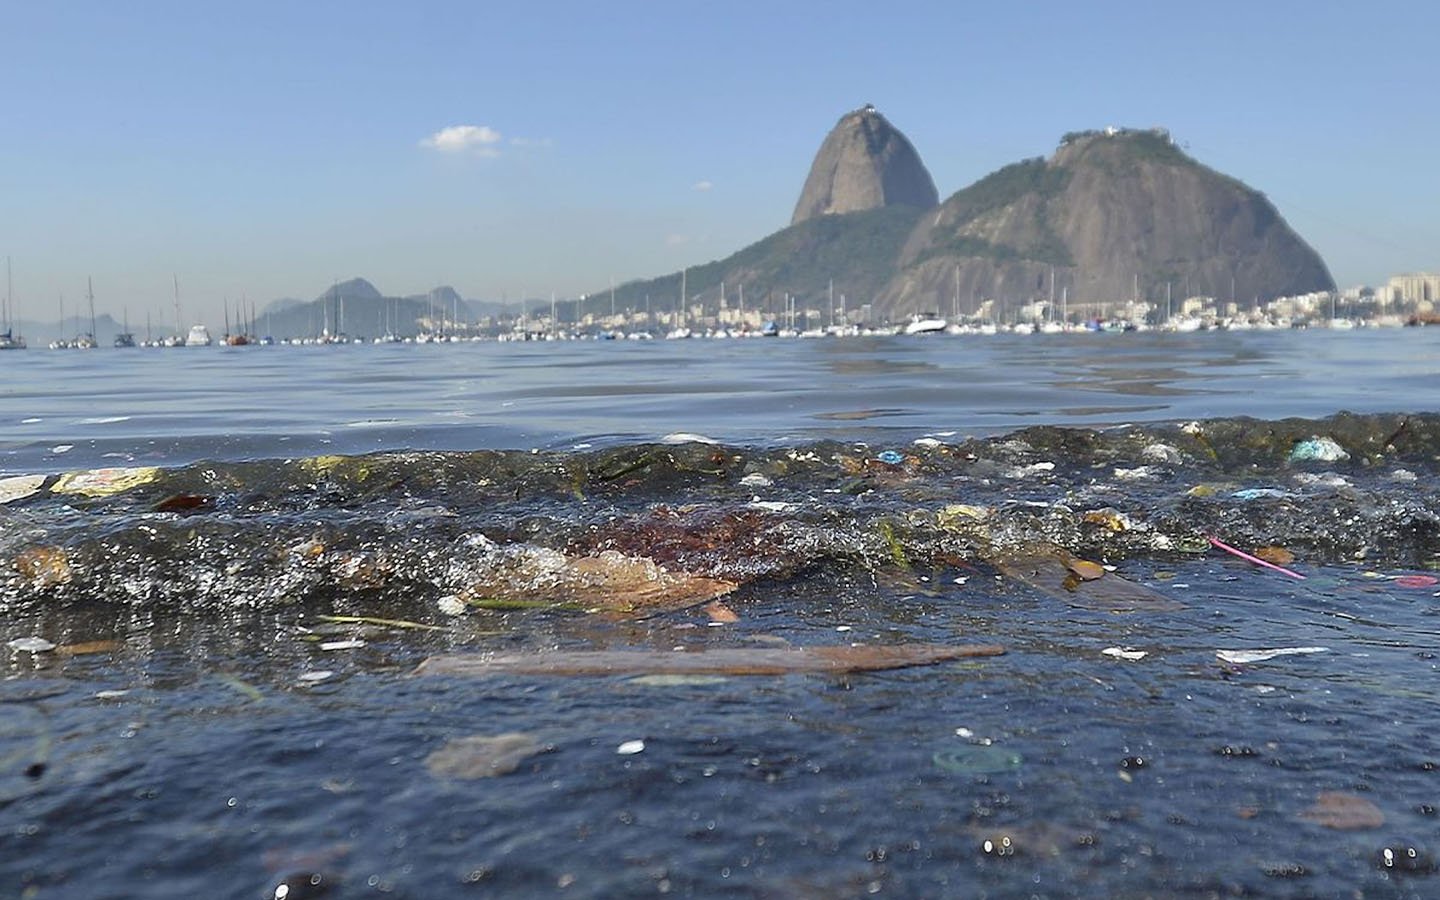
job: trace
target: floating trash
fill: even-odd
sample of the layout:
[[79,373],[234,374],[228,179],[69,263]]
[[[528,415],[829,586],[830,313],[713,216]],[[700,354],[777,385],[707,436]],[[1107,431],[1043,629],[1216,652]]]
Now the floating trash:
[[155,480],[161,472],[157,466],[141,467],[123,467],[105,468],[64,474],[50,490],[54,493],[77,494],[92,497],[113,495]]
[[298,677],[298,680],[303,683],[318,683],[329,679],[335,675],[334,671],[330,670],[313,670],[301,673]]
[[1015,770],[1021,767],[1024,758],[1018,753],[995,745],[970,745],[963,747],[938,751],[932,757],[933,765],[952,774],[970,775],[995,774]]
[[512,732],[492,736],[476,735],[449,739],[443,746],[427,756],[425,765],[432,775],[462,779],[478,779],[509,774],[515,771],[527,760],[549,749],[529,734]]
[[1238,500],[1249,501],[1261,499],[1280,499],[1292,496],[1289,492],[1275,488],[1249,488],[1235,491],[1230,495]]
[[366,641],[357,639],[335,641],[319,643],[319,649],[323,651],[339,651],[362,648],[366,646]]
[[616,753],[620,755],[632,755],[640,753],[644,751],[646,746],[643,740],[637,739],[621,743],[616,749]]
[[729,683],[730,679],[724,676],[714,675],[653,674],[637,676],[628,680],[628,684],[650,687],[669,687],[704,686]]
[[750,473],[741,478],[739,482],[742,486],[754,488],[757,487],[770,487],[773,483],[769,477],[759,473]]
[[1300,819],[1329,828],[1339,830],[1363,830],[1377,828],[1385,823],[1385,815],[1372,801],[1355,794],[1333,791],[1325,791],[1318,794],[1314,804],[1298,815]]
[[500,674],[586,676],[662,674],[767,675],[808,674],[839,674],[929,665],[957,659],[1003,655],[1004,648],[997,645],[902,644],[883,646],[853,645],[848,646],[725,648],[697,651],[647,650],[556,651],[544,653],[430,656],[417,669],[416,674],[481,676]]
[[1102,650],[1101,654],[1120,659],[1135,661],[1145,658],[1149,652],[1128,647],[1110,647]]
[[1425,574],[1402,575],[1394,578],[1393,583],[1399,587],[1410,588],[1427,588],[1435,586],[1440,583],[1440,579],[1435,576]]
[[1294,647],[1290,648],[1281,648],[1246,650],[1216,650],[1216,655],[1221,661],[1234,664],[1246,664],[1265,661],[1285,656],[1296,655],[1305,655],[1318,653],[1329,652],[1329,648],[1323,647]]
[[8,503],[31,496],[38,492],[46,479],[45,475],[22,475],[0,479],[0,503]]
[[45,639],[33,636],[14,639],[6,643],[10,650],[19,652],[40,653],[54,650],[57,645]]
[[1315,436],[1297,443],[1291,451],[1289,458],[1291,462],[1314,461],[1332,462],[1348,459],[1351,455],[1346,451],[1335,441],[1328,437]]
[[1260,566],[1276,571],[1298,580],[1304,580],[1305,576],[1288,569],[1255,555],[1249,554],[1221,541],[1213,536],[1207,535],[1208,542],[1213,546],[1237,557]]
[[892,450],[886,450],[877,454],[876,459],[888,465],[898,465],[904,462],[905,457],[902,453]]

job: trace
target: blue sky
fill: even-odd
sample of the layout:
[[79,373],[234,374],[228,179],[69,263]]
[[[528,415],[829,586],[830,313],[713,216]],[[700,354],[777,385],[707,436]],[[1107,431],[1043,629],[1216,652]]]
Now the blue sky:
[[1064,131],[1118,125],[1168,127],[1196,158],[1265,192],[1344,284],[1372,283],[1398,271],[1440,268],[1440,123],[1432,97],[1440,76],[1428,48],[1440,30],[1440,4],[1308,2],[806,3],[791,2],[387,3],[3,2],[0,47],[0,254],[14,258],[14,295],[23,316],[53,318],[60,294],[73,303],[93,275],[98,309],[138,318],[171,309],[171,273],[178,275],[187,318],[219,320],[222,298],[315,297],[335,279],[364,275],[388,294],[417,293],[446,282],[470,298],[569,295],[722,257],[786,225],[811,160],[825,134],[845,111],[871,101],[912,140],[945,197],[1007,162],[1050,153]]

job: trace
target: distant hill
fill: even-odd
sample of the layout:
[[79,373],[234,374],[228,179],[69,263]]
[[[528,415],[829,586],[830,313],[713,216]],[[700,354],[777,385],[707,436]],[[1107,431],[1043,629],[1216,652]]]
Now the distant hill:
[[[850,310],[872,303],[871,321],[900,320],[917,311],[972,313],[988,299],[1012,305],[1050,297],[1052,288],[1077,308],[1138,298],[1162,304],[1168,288],[1174,298],[1203,295],[1242,303],[1335,288],[1324,262],[1288,225],[1264,195],[1191,159],[1162,130],[1082,132],[1066,135],[1052,157],[1028,159],[999,169],[934,206],[922,185],[930,178],[904,136],[869,109],[843,116],[818,153],[796,209],[796,223],[728,257],[686,271],[687,294],[713,313],[723,281],[731,307],[742,287],[751,309],[759,302],[778,314],[785,291],[816,307],[831,281]],[[674,310],[679,298],[681,273],[626,283],[616,289],[616,309],[644,310],[647,295],[654,310]],[[609,312],[608,292],[597,292],[584,304],[587,312]],[[884,187],[893,176],[908,187],[903,191]]]
[[897,275],[876,298],[877,307],[899,312],[923,308],[950,310],[958,293],[960,310],[971,312],[984,297],[1020,301],[1049,297],[1051,279],[1073,304],[1096,304],[1133,298],[1162,301],[1168,286],[1174,297],[1201,295],[1242,302],[1335,288],[1322,259],[1287,225],[1267,198],[1238,181],[1201,165],[1175,146],[1164,131],[1116,131],[1069,134],[1051,158],[1026,160],[1001,169],[950,197],[911,234],[897,263]]

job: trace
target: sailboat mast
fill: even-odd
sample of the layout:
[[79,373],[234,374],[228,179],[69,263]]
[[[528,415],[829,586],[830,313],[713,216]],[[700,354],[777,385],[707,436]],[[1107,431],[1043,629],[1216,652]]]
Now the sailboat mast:
[[90,278],[87,275],[87,292],[91,329],[90,336],[92,340],[97,340],[93,290],[93,285]]
[[181,324],[180,304],[178,292],[178,275],[172,274],[172,278],[174,286],[174,303],[175,313],[176,335],[177,342],[182,337]]

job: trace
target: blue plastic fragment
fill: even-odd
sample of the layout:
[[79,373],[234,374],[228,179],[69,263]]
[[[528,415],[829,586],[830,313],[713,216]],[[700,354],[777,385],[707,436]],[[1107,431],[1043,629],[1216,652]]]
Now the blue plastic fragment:
[[1252,488],[1235,491],[1232,495],[1234,498],[1247,501],[1251,500],[1271,498],[1283,498],[1291,495],[1288,492],[1273,488]]
[[1310,461],[1322,461],[1329,462],[1349,459],[1349,454],[1337,442],[1330,438],[1317,436],[1299,442],[1293,447],[1290,457],[1291,462]]
[[904,461],[904,454],[893,450],[886,450],[877,455],[878,460],[890,465],[898,465]]

